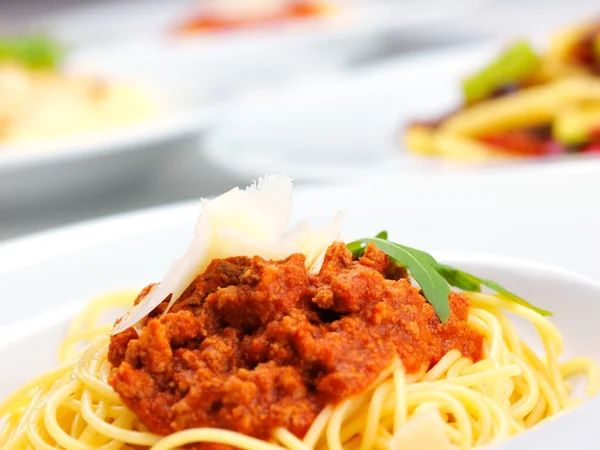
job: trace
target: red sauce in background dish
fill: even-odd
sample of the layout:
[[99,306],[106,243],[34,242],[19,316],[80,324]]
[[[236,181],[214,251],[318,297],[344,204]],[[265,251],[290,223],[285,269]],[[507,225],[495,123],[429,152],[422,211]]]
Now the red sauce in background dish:
[[[144,324],[140,335],[132,328],[112,337],[109,350],[109,361],[116,368],[109,382],[123,401],[151,431],[163,435],[194,427],[219,427],[266,439],[273,428],[281,426],[302,437],[319,412],[329,403],[335,403],[366,390],[398,356],[409,374],[431,366],[452,348],[475,361],[481,358],[482,336],[467,325],[469,301],[463,294],[452,293],[450,297],[451,317],[442,325],[431,306],[406,277],[406,271],[389,260],[386,254],[370,245],[361,259],[357,261],[341,242],[329,246],[320,274],[307,274],[304,255],[295,254],[282,261],[267,261],[261,258],[237,257],[213,260],[204,273],[198,276],[168,313],[158,317],[166,302]],[[195,448],[224,448],[202,443]]]
[[571,55],[573,62],[587,68],[593,73],[600,75],[600,60],[598,60],[595,48],[595,42],[600,36],[600,24],[593,25],[585,32],[583,34],[572,50],[572,55]]
[[215,14],[212,15],[202,14],[187,20],[177,27],[177,31],[184,34],[191,34],[201,32],[224,30],[229,30],[279,22],[292,19],[298,19],[318,16],[326,12],[329,8],[324,4],[318,1],[298,1],[281,7],[280,11],[270,14],[239,18],[225,17],[221,17]]
[[[551,126],[532,127],[506,131],[504,132],[480,137],[479,140],[505,153],[517,156],[537,156],[550,155],[556,153],[556,146],[561,145],[557,141],[553,139]],[[560,151],[565,152],[566,150]]]

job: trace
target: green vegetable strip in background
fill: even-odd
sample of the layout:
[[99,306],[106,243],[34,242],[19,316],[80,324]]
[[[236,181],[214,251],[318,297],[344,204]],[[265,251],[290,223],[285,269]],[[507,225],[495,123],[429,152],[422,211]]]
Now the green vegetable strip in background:
[[528,308],[544,316],[553,315],[548,311],[534,306],[525,300],[510,292],[494,281],[483,279],[450,266],[438,263],[433,256],[426,252],[397,244],[387,240],[387,231],[382,231],[374,238],[364,238],[347,244],[347,248],[352,252],[355,257],[359,257],[363,255],[367,244],[372,243],[386,254],[393,260],[407,268],[411,275],[420,286],[426,299],[432,305],[441,322],[446,322],[450,314],[449,301],[448,297],[451,292],[450,285],[466,291],[480,292],[483,285],[495,291],[503,297]]
[[63,46],[47,37],[39,35],[24,37],[14,37],[0,38],[0,61],[7,61],[18,62],[31,69],[57,69],[65,53]]
[[518,83],[539,67],[540,60],[529,44],[525,41],[521,41],[514,44],[503,52],[500,57],[479,72],[466,79],[463,83],[463,93],[465,101],[468,104],[476,102],[488,98],[499,89],[510,84]]

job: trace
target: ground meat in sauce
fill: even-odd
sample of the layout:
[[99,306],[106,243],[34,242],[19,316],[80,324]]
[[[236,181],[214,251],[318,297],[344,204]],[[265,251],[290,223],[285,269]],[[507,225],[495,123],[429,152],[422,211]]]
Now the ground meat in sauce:
[[[123,401],[151,431],[163,435],[193,427],[211,426],[233,430],[261,438],[267,438],[273,428],[281,426],[302,437],[318,413],[328,403],[334,403],[365,390],[398,355],[409,373],[434,364],[449,350],[456,349],[476,361],[481,357],[482,336],[467,325],[469,302],[464,295],[453,293],[450,298],[451,316],[447,323],[441,324],[433,309],[406,278],[406,271],[394,265],[383,252],[370,245],[358,262],[342,243],[334,243],[328,250],[320,274],[307,274],[304,255],[295,254],[282,261],[266,261],[259,257],[239,257],[213,261],[202,275],[198,276],[170,311],[162,317],[149,318],[139,335],[131,328],[111,338],[108,360],[117,368],[109,381]],[[205,449],[225,448],[210,444],[195,447]]]

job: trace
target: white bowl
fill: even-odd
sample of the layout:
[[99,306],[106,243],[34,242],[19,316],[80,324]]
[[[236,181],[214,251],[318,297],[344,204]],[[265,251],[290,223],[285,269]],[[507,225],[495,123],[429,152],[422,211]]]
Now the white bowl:
[[[375,180],[361,185],[333,188],[297,189],[294,196],[294,218],[315,222],[330,219],[338,208],[347,211],[345,231],[349,237],[369,236],[387,228],[392,239],[414,247],[431,251],[435,256],[479,275],[493,279],[555,313],[554,321],[565,336],[565,357],[586,353],[600,362],[600,328],[596,323],[600,317],[600,285],[570,271],[508,258],[512,255],[551,262],[600,279],[597,256],[600,252],[600,240],[596,239],[600,218],[600,208],[593,209],[598,177],[595,171],[587,169],[534,175],[527,171],[511,175],[404,177],[392,180]],[[0,245],[0,356],[0,361],[11,361],[0,374],[0,398],[30,377],[53,365],[56,347],[73,312],[85,302],[103,293],[120,288],[139,288],[160,278],[171,262],[180,255],[189,241],[200,206],[194,202],[108,218],[53,231]],[[600,407],[600,397],[548,425],[503,444],[506,449],[532,448],[531,439],[547,442],[546,450],[567,449],[565,433],[570,434],[568,443],[579,449],[596,449],[600,438],[600,428],[594,426]],[[525,337],[532,337],[532,331],[526,326],[522,331]],[[484,253],[495,256],[472,256]]]
[[[600,364],[600,328],[596,325],[600,314],[600,284],[572,272],[547,265],[509,258],[448,256],[439,259],[450,264],[499,282],[511,290],[520,294],[535,304],[552,311],[554,315],[553,321],[565,337],[565,351],[563,357],[590,356]],[[0,334],[0,360],[11,362],[0,374],[0,399],[4,397],[24,382],[56,363],[56,350],[74,314],[83,304],[65,306],[38,316],[4,328]],[[578,408],[511,440],[494,447],[498,449],[509,450],[526,449],[534,446],[548,450],[562,450],[566,448],[576,448],[580,450],[597,449],[597,443],[600,439],[600,429],[596,424],[600,408],[600,397],[595,397]],[[516,326],[522,336],[537,350],[541,350],[531,325],[518,322]],[[59,279],[47,286],[49,295],[69,289],[69,278]],[[89,266],[80,270],[94,270],[94,263]]]

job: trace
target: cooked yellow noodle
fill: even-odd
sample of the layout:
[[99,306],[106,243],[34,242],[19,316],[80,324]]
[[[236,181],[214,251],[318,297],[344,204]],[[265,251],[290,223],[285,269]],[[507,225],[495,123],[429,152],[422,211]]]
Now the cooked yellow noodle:
[[[60,349],[61,365],[28,382],[0,404],[0,416],[5,420],[0,435],[0,447],[4,449],[62,449],[73,450],[150,448],[156,450],[168,450],[199,442],[221,443],[248,450],[308,450],[318,448],[333,450],[388,450],[395,435],[409,422],[424,411],[437,410],[445,422],[444,434],[461,450],[504,440],[576,405],[581,400],[570,397],[571,383],[566,379],[578,375],[587,376],[586,396],[596,395],[600,386],[600,375],[597,364],[589,358],[579,357],[560,363],[559,358],[563,348],[562,336],[549,320],[527,308],[497,296],[468,293],[472,303],[469,319],[470,325],[484,335],[484,356],[476,364],[455,350],[448,352],[435,366],[416,374],[405,374],[400,363],[395,364],[365,393],[324,409],[317,417],[303,440],[282,428],[274,430],[272,440],[268,442],[231,431],[212,428],[189,429],[164,437],[150,433],[124,405],[108,383],[111,367],[107,360],[110,327],[98,324],[106,309],[130,306],[136,292],[124,291],[101,297],[87,307],[74,321]],[[518,335],[506,313],[526,318],[538,331],[545,353],[543,357],[538,356]],[[83,343],[87,344],[84,349],[77,348]]]
[[7,145],[0,150],[24,152],[22,144],[69,137],[90,133],[99,133],[109,129],[142,123],[156,117],[159,111],[159,105],[153,95],[144,88],[125,83],[102,80],[95,76],[80,75],[50,70],[32,70],[20,64],[8,62],[3,60],[0,65],[0,142]]
[[465,109],[449,118],[441,127],[443,131],[454,134],[469,136],[477,136],[530,126],[544,124],[553,120],[556,115],[566,107],[593,101],[600,101],[600,80],[590,76],[582,76],[557,81],[543,85],[526,89],[517,93],[481,102]]

